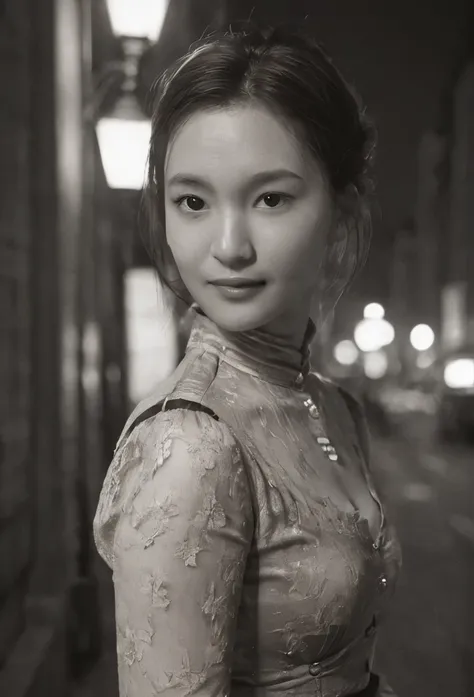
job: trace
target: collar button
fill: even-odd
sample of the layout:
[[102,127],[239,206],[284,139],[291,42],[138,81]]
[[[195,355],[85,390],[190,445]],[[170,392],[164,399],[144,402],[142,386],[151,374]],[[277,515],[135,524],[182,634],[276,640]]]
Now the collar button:
[[295,385],[297,386],[301,386],[304,382],[304,377],[303,373],[300,372],[296,378],[295,381]]

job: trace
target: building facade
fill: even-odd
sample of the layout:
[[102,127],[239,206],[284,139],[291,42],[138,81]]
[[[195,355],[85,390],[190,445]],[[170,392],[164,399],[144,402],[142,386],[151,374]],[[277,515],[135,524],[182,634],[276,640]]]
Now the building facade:
[[67,697],[72,673],[86,669],[100,651],[100,625],[91,536],[92,518],[105,467],[125,413],[123,406],[123,305],[120,285],[122,254],[109,216],[104,179],[97,160],[93,124],[88,120],[86,108],[91,95],[91,67],[90,4],[84,0],[8,0],[2,6],[0,50],[2,170],[0,233],[0,310],[1,331],[0,388],[0,694],[10,697]]
[[[446,203],[446,214],[443,228],[441,232],[441,243],[448,252],[441,267],[442,298],[442,335],[445,348],[452,348],[463,343],[474,343],[474,56],[467,60],[453,87],[451,130],[449,137],[449,147],[448,161],[449,175],[445,191]],[[459,315],[456,325],[452,314]]]

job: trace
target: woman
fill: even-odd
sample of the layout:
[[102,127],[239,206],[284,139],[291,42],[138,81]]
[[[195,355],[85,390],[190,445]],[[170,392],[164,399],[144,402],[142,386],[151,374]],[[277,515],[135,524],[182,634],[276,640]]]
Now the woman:
[[311,40],[280,30],[253,31],[208,39],[175,64],[159,82],[154,108],[147,189],[156,259],[163,282],[194,306],[195,319],[183,361],[156,394],[138,407],[127,422],[107,475],[94,522],[98,551],[114,571],[120,695],[130,697],[191,694],[240,697],[272,694],[335,696],[392,694],[371,671],[377,625],[392,593],[399,563],[398,547],[368,469],[367,434],[357,401],[309,369],[309,347],[316,331],[310,312],[319,320],[334,303],[365,257],[368,225],[365,197],[367,168],[373,144],[372,133],[353,94],[321,49]]

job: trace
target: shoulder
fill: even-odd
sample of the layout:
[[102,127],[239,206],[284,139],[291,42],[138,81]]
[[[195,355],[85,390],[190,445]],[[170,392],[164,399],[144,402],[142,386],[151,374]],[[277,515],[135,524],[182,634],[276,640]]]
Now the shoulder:
[[231,492],[239,501],[240,508],[244,507],[242,500],[251,501],[248,489],[248,483],[239,445],[227,425],[214,419],[206,412],[178,409],[159,413],[140,423],[119,447],[110,466],[104,481],[94,522],[94,533],[98,550],[111,566],[111,549],[119,520],[124,516],[140,516],[143,512],[167,506],[167,501],[172,500],[191,515],[192,510],[202,508],[204,498],[226,500]]
[[215,362],[209,354],[196,354],[187,353],[173,373],[164,381],[146,398],[138,404],[128,418],[117,443],[116,451],[122,446],[138,422],[149,421],[149,417],[160,411],[162,404],[168,400],[183,399],[201,403],[217,372]]
[[224,422],[218,421],[205,410],[195,409],[178,408],[161,412],[142,422],[134,429],[124,446],[122,460],[139,461],[144,475],[155,475],[160,468],[172,463],[172,467],[166,467],[167,481],[178,479],[180,484],[184,486],[216,468],[223,472],[241,463],[241,455],[239,445],[228,426]]

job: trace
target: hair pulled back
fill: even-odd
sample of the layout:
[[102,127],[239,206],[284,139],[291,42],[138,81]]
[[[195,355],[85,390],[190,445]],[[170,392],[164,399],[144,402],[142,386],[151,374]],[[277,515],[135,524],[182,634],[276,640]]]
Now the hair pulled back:
[[194,44],[189,52],[168,68],[153,87],[152,131],[144,196],[145,210],[148,218],[146,246],[164,284],[178,297],[188,303],[192,301],[180,278],[166,240],[164,218],[164,166],[167,148],[176,131],[196,112],[208,109],[224,108],[252,102],[263,106],[294,128],[302,147],[313,155],[322,167],[335,197],[342,199],[349,191],[350,213],[345,216],[347,231],[344,241],[330,246],[325,263],[326,291],[330,307],[334,305],[366,261],[370,240],[371,228],[366,196],[370,189],[369,171],[375,144],[375,133],[355,92],[347,83],[318,43],[300,32],[281,28],[252,28],[215,34]]

